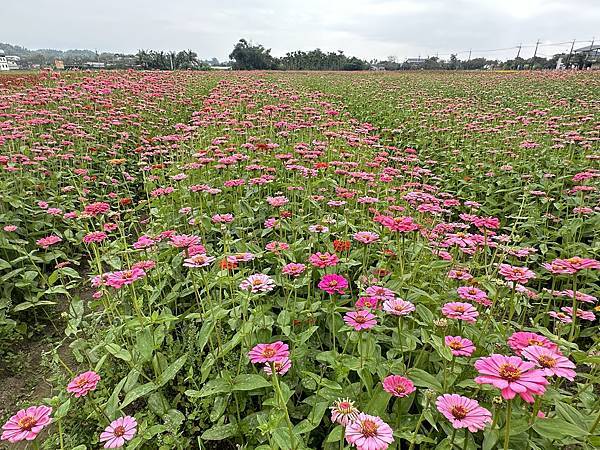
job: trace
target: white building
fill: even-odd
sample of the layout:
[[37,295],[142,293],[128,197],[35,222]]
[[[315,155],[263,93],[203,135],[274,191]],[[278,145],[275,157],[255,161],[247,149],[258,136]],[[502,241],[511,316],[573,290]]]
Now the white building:
[[3,50],[0,50],[0,71],[6,71],[10,70],[8,62]]

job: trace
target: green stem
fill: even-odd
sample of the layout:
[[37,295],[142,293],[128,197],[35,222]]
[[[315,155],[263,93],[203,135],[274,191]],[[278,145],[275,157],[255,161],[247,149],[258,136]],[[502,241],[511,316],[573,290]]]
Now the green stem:
[[430,401],[430,397],[427,397],[426,405],[425,406],[421,412],[415,428],[413,432],[413,434],[409,448],[409,450],[413,450],[415,446],[416,440],[417,435],[424,418],[425,411],[428,409]]
[[503,445],[504,450],[508,450],[509,446],[510,434],[510,427],[512,408],[512,400],[508,400],[506,413],[505,432],[504,447]]

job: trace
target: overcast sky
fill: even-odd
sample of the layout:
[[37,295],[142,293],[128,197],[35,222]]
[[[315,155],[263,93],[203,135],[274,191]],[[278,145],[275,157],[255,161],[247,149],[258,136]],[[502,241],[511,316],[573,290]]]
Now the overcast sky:
[[[483,56],[505,59],[516,55],[516,49],[492,52],[486,50],[514,47],[520,43],[531,46],[522,48],[521,57],[531,57],[537,38],[543,42],[537,53],[544,56],[569,49],[570,45],[549,46],[544,44],[568,41],[600,39],[600,0],[2,0],[0,41],[24,46],[31,49],[44,48],[68,49],[83,48],[105,51],[135,53],[139,48],[165,50],[193,49],[202,58],[216,57],[224,61],[236,42],[242,37],[270,48],[275,56],[280,56],[291,50],[310,50],[318,47],[325,51],[345,50],[346,54],[368,59],[384,59],[394,54],[397,58],[435,56],[446,57],[451,53],[465,51],[458,56],[465,60],[469,49],[473,49],[472,57]],[[576,48],[590,43],[577,43]]]

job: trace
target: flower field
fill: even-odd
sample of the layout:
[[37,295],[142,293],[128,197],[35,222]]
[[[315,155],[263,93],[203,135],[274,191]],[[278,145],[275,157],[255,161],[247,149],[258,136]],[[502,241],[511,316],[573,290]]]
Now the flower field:
[[47,358],[49,395],[12,405],[4,417],[0,447],[58,449],[345,449],[591,449],[600,447],[600,339],[597,326],[600,258],[600,75],[580,72],[234,73],[103,71],[0,76],[0,357],[8,356],[15,343],[37,339],[46,327],[61,330]]

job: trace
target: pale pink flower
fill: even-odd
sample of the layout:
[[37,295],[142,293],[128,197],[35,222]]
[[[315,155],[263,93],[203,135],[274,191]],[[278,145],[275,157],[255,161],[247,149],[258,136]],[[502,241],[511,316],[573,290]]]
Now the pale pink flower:
[[469,303],[457,302],[450,302],[445,304],[442,308],[442,312],[445,316],[449,318],[461,320],[471,323],[475,323],[476,319],[479,315],[478,311],[476,310],[474,306]]
[[240,289],[246,290],[255,293],[264,293],[272,291],[276,287],[275,283],[273,279],[267,275],[260,273],[251,275],[240,283]]
[[126,441],[132,440],[137,431],[137,421],[132,416],[124,416],[113,421],[100,435],[100,442],[104,442],[104,448],[119,448],[124,446]]
[[450,348],[451,352],[454,356],[470,356],[476,349],[472,341],[469,340],[460,336],[445,336],[445,345]]
[[576,366],[568,358],[550,349],[534,345],[524,348],[521,355],[526,359],[535,363],[538,367],[542,369],[546,377],[554,376],[563,377],[573,382],[576,372],[573,370]]
[[393,435],[393,431],[389,425],[385,423],[380,417],[360,413],[355,421],[351,422],[346,426],[345,433],[345,438],[348,443],[354,446],[359,450],[386,450],[394,440]]
[[383,307],[384,311],[394,315],[401,316],[405,316],[416,310],[413,303],[404,300],[399,298],[396,298],[391,300],[387,300],[383,303]]
[[457,429],[462,428],[466,428],[472,432],[484,429],[487,423],[492,422],[492,416],[490,411],[480,406],[477,401],[466,397],[455,394],[445,394],[437,397],[436,406],[439,412],[443,414],[451,423],[453,427]]

